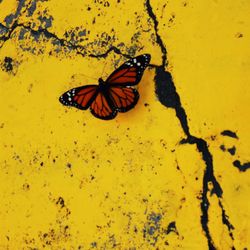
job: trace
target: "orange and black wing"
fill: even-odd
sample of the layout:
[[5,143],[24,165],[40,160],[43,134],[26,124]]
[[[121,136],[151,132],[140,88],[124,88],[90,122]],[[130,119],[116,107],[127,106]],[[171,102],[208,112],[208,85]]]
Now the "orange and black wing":
[[117,114],[117,110],[114,106],[113,102],[107,97],[105,97],[104,93],[99,90],[98,85],[86,85],[88,86],[77,87],[79,88],[74,88],[66,92],[61,96],[60,96],[59,100],[63,105],[76,107],[76,108],[84,110],[90,108],[91,113],[96,117],[105,120],[113,119],[116,115]]
[[113,86],[109,88],[109,97],[112,101],[116,109],[120,112],[126,112],[134,107],[137,103],[139,98],[139,94],[137,90],[129,87],[115,86],[113,88]]
[[123,64],[110,75],[106,81],[106,83],[110,85],[111,86],[115,85],[124,86],[133,86],[139,83],[145,69],[148,65],[150,61],[151,57],[149,54],[145,54],[138,56],[129,60]]
[[106,94],[103,94],[106,92],[99,91],[92,103],[91,102],[90,109],[92,114],[96,117],[100,119],[107,120],[113,119],[117,114],[117,110],[113,103]]
[[74,88],[66,92],[62,95],[60,96],[59,100],[63,105],[67,106],[71,106],[84,110],[88,109],[91,104],[97,95],[98,93],[98,85],[85,85],[87,86],[77,87],[79,88]]

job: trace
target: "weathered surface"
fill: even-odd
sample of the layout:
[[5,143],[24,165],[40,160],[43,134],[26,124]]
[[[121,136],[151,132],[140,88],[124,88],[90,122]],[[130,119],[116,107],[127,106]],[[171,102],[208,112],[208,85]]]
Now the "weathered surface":
[[[134,249],[247,249],[250,245],[249,215],[250,157],[249,115],[248,109],[250,102],[250,46],[249,17],[250,3],[246,1],[152,1],[99,1],[68,1],[24,0],[20,1],[2,0],[0,4],[0,104],[1,108],[0,127],[1,200],[0,207],[0,249],[9,249]],[[153,58],[138,87],[140,99],[135,109],[110,121],[101,121],[91,116],[90,112],[64,108],[57,99],[63,92],[73,87],[97,82],[98,77],[105,77],[128,57],[149,52]]]

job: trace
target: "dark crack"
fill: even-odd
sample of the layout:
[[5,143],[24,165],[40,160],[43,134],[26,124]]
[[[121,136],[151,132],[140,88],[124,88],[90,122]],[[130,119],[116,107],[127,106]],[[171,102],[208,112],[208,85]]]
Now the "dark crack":
[[[161,66],[155,66],[156,71],[155,78],[155,91],[161,104],[169,108],[173,108],[184,132],[186,136],[186,139],[182,140],[181,143],[195,144],[198,150],[201,155],[206,167],[204,172],[203,181],[203,187],[201,201],[200,205],[201,209],[201,225],[207,239],[209,249],[216,249],[212,238],[210,232],[208,225],[209,218],[208,217],[208,213],[210,204],[209,202],[208,195],[209,191],[211,195],[214,194],[218,197],[220,206],[222,213],[222,221],[226,226],[229,232],[229,234],[232,240],[234,239],[232,232],[234,228],[230,222],[229,217],[228,217],[221,201],[223,192],[214,174],[213,157],[209,150],[208,143],[204,139],[191,135],[189,128],[187,115],[185,110],[182,106],[180,98],[175,86],[171,75],[165,68],[167,61],[167,50],[159,33],[158,28],[158,21],[150,3],[150,0],[146,0],[145,4],[148,14],[153,21],[156,38],[157,43],[161,49],[162,55],[162,62]],[[212,190],[209,189],[210,182],[212,185]]]
[[0,36],[0,41],[4,41],[3,42],[0,47],[1,48],[4,44],[5,42],[11,38],[11,36],[16,29],[16,28],[20,27],[27,30],[33,35],[38,36],[43,35],[48,39],[54,39],[62,46],[66,47],[71,50],[75,50],[77,54],[81,54],[82,56],[86,56],[86,52],[82,52],[81,50],[85,49],[83,46],[79,45],[75,45],[65,39],[61,38],[60,38],[55,34],[51,32],[50,32],[46,29],[40,29],[36,30],[30,27],[30,25],[19,23],[16,20],[13,25],[9,28],[5,26],[2,24],[0,24],[0,26],[8,29],[8,33],[1,37]]
[[164,106],[175,109],[176,115],[178,118],[183,129],[183,130],[188,137],[190,136],[189,128],[186,113],[181,104],[180,98],[177,92],[171,75],[169,72],[165,71],[164,66],[156,66],[155,68],[156,70],[155,79],[155,92],[159,100]]
[[149,0],[146,0],[146,2],[145,4],[148,14],[153,22],[154,26],[155,33],[156,37],[156,41],[160,47],[162,54],[162,62],[163,68],[167,63],[167,51],[162,39],[158,32],[158,24],[159,24],[155,14],[154,13]]
[[229,232],[229,234],[232,240],[234,240],[233,232],[234,228],[234,226],[230,223],[229,218],[226,214],[225,210],[222,204],[221,200],[219,200],[219,205],[221,209],[222,213],[222,219],[223,225],[224,223],[227,227]]
[[117,54],[121,55],[127,58],[131,58],[132,57],[126,54],[122,53],[120,49],[114,46],[111,46],[105,53],[99,54],[91,54],[87,55],[90,57],[99,58],[106,58],[112,51]]
[[[12,35],[16,30],[19,26],[25,30],[29,31],[34,38],[37,39],[42,35],[48,39],[53,39],[54,43],[66,48],[70,51],[74,51],[78,54],[84,57],[101,58],[105,58],[112,52],[127,58],[131,58],[131,56],[127,54],[122,52],[119,48],[113,45],[109,46],[106,52],[99,54],[88,53],[87,46],[83,46],[78,44],[77,45],[72,41],[66,40],[68,39],[58,37],[57,35],[53,33],[48,30],[52,25],[52,17],[45,17],[41,16],[38,18],[40,22],[45,24],[45,27],[39,27],[38,29],[34,29],[31,23],[19,23],[18,20],[22,12],[22,10],[25,6],[25,0],[20,0],[17,6],[17,8],[14,14],[13,13],[7,16],[4,21],[7,24],[0,23],[0,42],[2,41],[0,48],[4,46],[5,42],[11,39]],[[28,11],[28,16],[32,15],[36,8],[36,1],[32,1],[28,4],[26,4],[26,7],[23,12]],[[21,30],[19,36],[20,40],[25,32],[25,31]],[[28,5],[31,4],[31,6]]]
[[34,30],[36,29],[31,28],[31,25],[24,24],[22,23],[18,23],[16,20],[10,28],[9,28],[4,25],[0,23],[0,28],[4,31],[4,35],[0,36],[0,41],[4,41],[3,42],[0,46],[0,48],[2,48],[5,42],[9,40],[16,29],[16,28],[20,27],[24,29],[29,31],[33,36],[38,37],[42,35],[48,39],[54,39],[60,46],[68,48],[70,50],[75,51],[77,55],[78,54],[84,57],[102,58],[106,58],[111,52],[121,55],[127,58],[131,58],[128,54],[122,53],[120,49],[112,45],[105,53],[101,54],[97,54],[87,53],[86,48],[85,46],[80,45],[76,45],[69,41],[63,38],[58,37],[57,35],[49,31],[45,27],[44,29],[40,29]]
[[[149,65],[156,69],[155,80],[155,91],[161,104],[169,108],[173,108],[184,132],[186,136],[186,139],[182,140],[181,143],[195,144],[202,157],[203,160],[206,166],[203,178],[203,187],[201,201],[200,205],[201,209],[201,225],[208,242],[209,249],[216,249],[208,226],[208,216],[209,206],[208,193],[214,194],[218,197],[220,206],[222,213],[222,221],[226,226],[233,241],[233,234],[232,232],[234,228],[228,217],[221,201],[222,195],[223,193],[219,183],[218,183],[214,174],[213,159],[212,155],[209,150],[207,142],[203,139],[191,135],[188,124],[188,120],[186,112],[181,103],[180,97],[177,91],[171,75],[165,68],[167,64],[167,50],[159,33],[158,27],[159,23],[150,3],[150,0],[146,0],[145,5],[147,12],[153,23],[157,43],[161,49],[162,57],[162,61],[161,65]],[[109,47],[105,53],[99,54],[86,53],[86,47],[80,45],[76,45],[66,39],[58,37],[57,35],[49,31],[45,28],[36,30],[32,28],[30,24],[24,24],[18,23],[16,19],[20,14],[24,1],[20,1],[14,18],[10,17],[8,23],[13,25],[4,25],[0,23],[0,41],[2,41],[0,48],[3,46],[6,41],[10,39],[12,35],[18,27],[28,30],[31,34],[39,36],[43,35],[48,39],[53,39],[62,46],[74,51],[78,54],[84,57],[101,58],[106,58],[109,54],[113,52],[130,59],[130,55],[121,52],[121,50],[113,45]],[[221,134],[237,138],[237,135],[233,132],[231,133],[223,131]],[[211,183],[213,187],[211,191],[209,188],[209,184]],[[241,163],[237,160],[235,164],[239,165]]]
[[[16,10],[14,14],[12,13],[6,17],[4,21],[7,24],[0,23],[0,42],[2,41],[0,48],[2,48],[6,41],[8,41],[16,30],[16,28],[21,27],[26,30],[28,30],[35,39],[37,39],[42,35],[48,39],[54,39],[54,44],[58,43],[57,44],[71,51],[75,51],[77,55],[78,54],[84,57],[101,58],[105,58],[112,52],[113,52],[126,58],[130,58],[135,51],[132,50],[131,53],[128,48],[128,53],[123,53],[117,46],[111,45],[107,48],[106,52],[97,54],[90,53],[87,48],[88,45],[84,46],[77,44],[77,45],[72,41],[66,40],[68,39],[58,37],[57,35],[53,33],[48,30],[52,25],[52,17],[39,16],[38,20],[39,19],[42,25],[44,23],[45,27],[40,27],[35,30],[31,23],[18,23],[19,16],[23,13],[27,11],[27,16],[32,16],[36,8],[37,0],[31,1],[27,4],[25,0],[19,0]],[[20,38],[24,37],[21,34]],[[23,9],[26,5],[26,7],[23,11]],[[23,33],[26,31],[20,31]]]

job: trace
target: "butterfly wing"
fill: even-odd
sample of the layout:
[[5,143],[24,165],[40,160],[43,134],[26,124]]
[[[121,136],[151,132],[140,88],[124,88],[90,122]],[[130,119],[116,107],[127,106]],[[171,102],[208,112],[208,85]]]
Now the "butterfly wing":
[[139,98],[139,94],[137,90],[129,87],[115,86],[113,86],[109,88],[109,96],[117,110],[120,112],[126,112],[134,107],[137,103]]
[[107,98],[103,92],[99,90],[98,85],[86,85],[88,86],[77,87],[79,88],[74,88],[66,92],[62,95],[60,96],[59,100],[63,105],[76,107],[76,108],[84,110],[90,108],[91,113],[96,117],[102,119],[106,120],[113,119],[116,115],[117,114],[117,110],[114,106],[112,102]]
[[113,119],[117,114],[117,110],[113,103],[106,94],[106,92],[99,91],[92,103],[91,102],[90,109],[92,114],[96,117],[100,119],[107,120]]
[[87,86],[77,87],[79,88],[74,88],[66,92],[62,95],[60,96],[59,100],[63,105],[67,106],[71,106],[84,110],[88,109],[90,105],[98,94],[98,85],[85,85]]
[[138,56],[129,60],[123,64],[117,69],[107,78],[106,83],[110,85],[111,86],[115,85],[126,86],[133,86],[139,83],[145,69],[148,65],[150,61],[151,57],[149,54],[145,54]]

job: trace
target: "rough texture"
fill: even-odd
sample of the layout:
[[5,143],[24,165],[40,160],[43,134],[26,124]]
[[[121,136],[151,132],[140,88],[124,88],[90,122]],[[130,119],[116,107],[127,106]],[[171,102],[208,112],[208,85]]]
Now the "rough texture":
[[[250,51],[249,14],[250,4],[246,1],[164,1],[148,0],[143,1],[121,0],[63,1],[63,4],[52,0],[1,0],[0,5],[0,104],[1,108],[0,127],[0,182],[1,187],[0,222],[0,249],[218,249],[246,249],[250,246],[249,215],[250,210],[249,193],[250,162],[249,111]],[[140,99],[135,109],[108,122],[95,119],[89,112],[65,108],[59,103],[58,98],[64,91],[76,86],[95,83],[100,76],[104,78],[126,59],[142,53],[150,53],[152,57],[151,64],[138,87]]]

